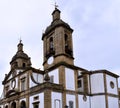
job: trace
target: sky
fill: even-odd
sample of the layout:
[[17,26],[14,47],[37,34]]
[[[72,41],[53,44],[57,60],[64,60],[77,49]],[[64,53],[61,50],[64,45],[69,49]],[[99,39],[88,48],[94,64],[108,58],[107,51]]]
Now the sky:
[[33,67],[42,69],[43,57],[43,44],[41,38],[42,38],[42,34],[46,28],[51,23],[52,19],[51,13],[53,13],[55,1],[59,5],[58,9],[59,8],[61,12],[61,19],[67,23],[74,29],[73,36],[73,45],[74,51],[75,65],[88,70],[94,70],[105,69],[117,74],[120,75],[120,18],[120,0],[55,0],[0,0],[0,74],[1,72],[0,79],[0,92],[2,89],[2,82],[4,78],[5,74],[8,74],[10,70],[10,62],[12,58],[15,54],[17,50],[17,45],[21,37],[24,47],[24,52],[28,54],[29,57],[31,57],[32,65]]

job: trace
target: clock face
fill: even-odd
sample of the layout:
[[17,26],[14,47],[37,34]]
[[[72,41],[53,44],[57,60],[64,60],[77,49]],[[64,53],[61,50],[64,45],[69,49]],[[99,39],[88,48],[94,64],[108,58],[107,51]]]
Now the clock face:
[[48,64],[52,64],[53,63],[54,57],[52,56],[50,57],[49,57],[47,62]]
[[15,79],[11,81],[11,88],[14,89],[16,85],[16,80]]

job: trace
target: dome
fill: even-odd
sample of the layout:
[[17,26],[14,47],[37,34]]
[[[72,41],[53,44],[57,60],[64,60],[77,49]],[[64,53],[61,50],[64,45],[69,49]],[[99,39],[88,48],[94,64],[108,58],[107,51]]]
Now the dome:
[[73,31],[68,24],[63,21],[60,19],[61,20],[56,20],[52,22],[50,26],[48,26],[45,32],[46,33],[50,32],[51,30],[59,26],[63,26],[69,29],[71,29],[71,31]]
[[29,60],[31,58],[25,53],[24,53],[23,49],[23,45],[20,40],[20,43],[18,45],[18,50],[14,56],[13,55],[12,59],[10,63],[15,62],[13,61],[17,61],[15,60],[19,58],[26,60]]
[[26,59],[26,60],[29,59],[28,55],[26,53],[22,52],[17,52],[13,57],[11,62],[19,58]]
[[43,39],[45,35],[46,35],[56,28],[57,27],[62,26],[72,31],[70,32],[73,32],[73,29],[68,25],[70,24],[68,24],[62,20],[60,18],[60,11],[57,9],[56,8],[52,14],[53,16],[53,20],[51,24],[49,24],[51,25],[47,27],[44,34],[43,35],[42,39]]

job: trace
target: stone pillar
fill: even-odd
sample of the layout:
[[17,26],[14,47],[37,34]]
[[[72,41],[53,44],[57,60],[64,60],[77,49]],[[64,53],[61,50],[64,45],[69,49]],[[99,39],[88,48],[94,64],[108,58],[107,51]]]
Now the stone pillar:
[[66,83],[65,80],[66,82],[65,77],[65,67],[64,66],[60,66],[59,69],[59,84],[62,84],[65,89],[66,87]]
[[68,108],[64,106],[66,106],[66,92],[63,92],[62,95],[62,108]]
[[51,90],[46,89],[44,92],[44,108],[51,108],[52,107],[51,104]]
[[30,103],[29,100],[29,96],[30,95],[26,96],[26,108],[29,108]]
[[20,108],[20,105],[19,100],[16,100],[16,108]]
[[76,108],[78,108],[78,94],[76,94],[75,96],[76,100],[75,98],[76,102]]

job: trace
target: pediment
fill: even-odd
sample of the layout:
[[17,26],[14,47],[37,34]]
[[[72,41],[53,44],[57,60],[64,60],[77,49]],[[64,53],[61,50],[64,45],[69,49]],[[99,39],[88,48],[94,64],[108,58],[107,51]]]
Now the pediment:
[[4,79],[2,83],[3,84],[4,84],[9,81],[9,80],[13,78],[21,72],[24,70],[17,69],[13,69],[15,70],[11,70],[8,74],[6,74]]

